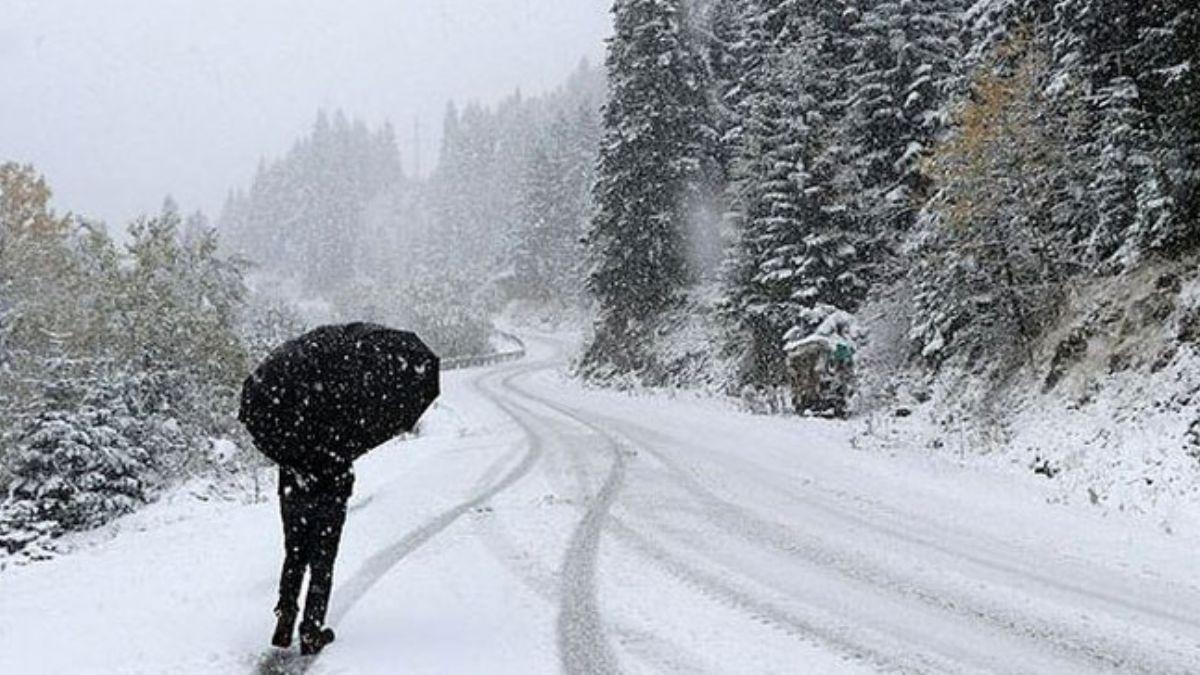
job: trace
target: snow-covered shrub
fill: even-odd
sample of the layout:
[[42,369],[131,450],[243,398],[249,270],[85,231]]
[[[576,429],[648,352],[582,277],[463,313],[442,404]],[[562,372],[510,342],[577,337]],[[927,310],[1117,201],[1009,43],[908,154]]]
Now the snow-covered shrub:
[[17,510],[27,517],[32,514],[39,522],[52,523],[54,533],[88,528],[105,522],[113,516],[129,512],[147,499],[145,475],[150,463],[147,450],[131,442],[130,428],[137,424],[127,413],[84,406],[71,411],[48,411],[30,419],[16,432],[10,464],[14,479],[4,508],[6,513],[14,502],[28,502],[32,511]]
[[[812,309],[806,322],[785,334],[784,345],[792,392],[793,406],[797,413],[823,416],[844,417],[856,387],[854,356],[863,337],[863,331],[851,314],[827,306],[819,306]],[[822,317],[813,331],[807,329],[818,317]]]
[[77,361],[59,357],[43,361],[45,377],[32,392],[37,392],[28,405],[9,411],[11,422],[0,441],[7,450],[5,465],[12,479],[5,498],[0,504],[0,546],[10,553],[30,543],[30,533],[51,537],[70,531],[89,528],[130,511],[146,501],[153,459],[145,441],[150,437],[126,386],[101,364]]
[[[236,402],[231,392],[219,392],[203,386],[184,373],[169,371],[136,371],[111,361],[48,359],[43,364],[44,379],[25,389],[32,401],[23,407],[8,407],[9,424],[0,440],[10,484],[0,511],[0,541],[7,532],[37,532],[52,537],[66,532],[93,527],[133,510],[153,497],[160,489],[207,470],[213,459],[209,453],[210,437],[227,429],[223,421]],[[6,545],[13,550],[24,536],[19,534]]]
[[429,285],[415,283],[407,287],[406,302],[400,309],[401,324],[426,337],[433,349],[446,356],[465,355],[487,353],[490,349],[489,341],[492,333],[491,314],[483,304],[472,299],[469,289],[458,286],[457,292],[453,283]]

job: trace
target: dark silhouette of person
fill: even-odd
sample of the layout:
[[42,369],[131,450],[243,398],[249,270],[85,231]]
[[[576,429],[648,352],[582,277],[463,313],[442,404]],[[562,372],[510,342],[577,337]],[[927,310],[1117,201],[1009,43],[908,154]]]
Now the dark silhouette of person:
[[299,612],[298,600],[306,570],[310,572],[309,584],[300,631],[301,654],[314,655],[335,639],[333,631],[324,625],[332,584],[333,569],[347,512],[347,503],[353,489],[354,475],[351,463],[331,463],[320,471],[311,473],[280,465],[278,490],[284,534],[285,555],[279,584],[279,599],[275,611],[278,621],[272,641],[273,646],[285,648],[290,646]]

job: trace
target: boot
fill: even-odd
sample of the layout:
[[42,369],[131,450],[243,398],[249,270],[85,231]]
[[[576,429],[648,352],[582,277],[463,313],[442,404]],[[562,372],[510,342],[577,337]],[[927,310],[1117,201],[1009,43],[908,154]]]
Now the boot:
[[276,609],[275,614],[277,618],[277,624],[271,642],[272,645],[279,648],[286,648],[290,647],[297,617],[297,610]]
[[301,630],[301,654],[305,656],[314,655],[318,654],[324,647],[333,642],[335,638],[335,632],[331,629],[327,627],[321,629],[307,630]]

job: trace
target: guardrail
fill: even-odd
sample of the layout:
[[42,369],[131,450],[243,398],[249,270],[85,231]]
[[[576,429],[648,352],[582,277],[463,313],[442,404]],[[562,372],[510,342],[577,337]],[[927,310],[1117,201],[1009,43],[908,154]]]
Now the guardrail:
[[504,331],[497,331],[498,335],[507,339],[517,346],[516,349],[481,355],[474,355],[443,359],[441,365],[441,371],[447,371],[487,366],[520,360],[526,356],[526,345],[518,336]]

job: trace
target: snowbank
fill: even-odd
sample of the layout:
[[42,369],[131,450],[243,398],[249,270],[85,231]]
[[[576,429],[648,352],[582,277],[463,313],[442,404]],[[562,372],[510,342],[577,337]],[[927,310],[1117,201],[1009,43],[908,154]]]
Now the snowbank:
[[[1132,512],[1146,514],[1165,531],[1200,525],[1200,447],[1190,433],[1200,419],[1200,279],[1195,259],[1176,264],[1151,265],[1125,276],[1095,280],[1076,288],[1056,324],[1031,346],[1032,362],[1013,372],[981,375],[979,364],[948,365],[938,376],[926,377],[906,366],[908,354],[877,342],[863,354],[874,381],[864,394],[859,445],[879,450],[936,453],[1013,472],[1046,482],[1055,501],[1091,504],[1106,512]],[[903,319],[879,302],[866,311],[873,338],[890,339]]]

